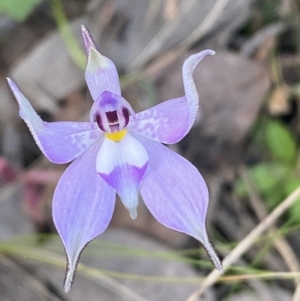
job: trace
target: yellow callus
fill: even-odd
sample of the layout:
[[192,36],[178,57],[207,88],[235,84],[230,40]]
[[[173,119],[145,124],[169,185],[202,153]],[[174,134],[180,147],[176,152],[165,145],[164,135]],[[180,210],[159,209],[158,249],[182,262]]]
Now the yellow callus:
[[126,128],[125,130],[124,128],[123,130],[111,133],[105,133],[105,137],[115,142],[120,142],[125,136],[127,132]]

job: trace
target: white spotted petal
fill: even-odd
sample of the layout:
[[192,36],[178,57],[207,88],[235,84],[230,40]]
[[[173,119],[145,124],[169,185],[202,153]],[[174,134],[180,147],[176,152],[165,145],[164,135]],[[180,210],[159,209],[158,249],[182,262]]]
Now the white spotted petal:
[[67,163],[73,160],[89,148],[102,134],[99,128],[91,129],[89,123],[85,122],[52,122],[48,123],[43,121],[38,115],[25,97],[20,91],[14,82],[8,78],[8,82],[13,93],[18,102],[20,109],[19,113],[21,118],[23,119],[29,128],[37,144],[45,156],[51,161],[58,164]]
[[131,118],[128,128],[137,133],[152,140],[154,140],[162,143],[171,144],[178,142],[187,134],[195,122],[199,109],[199,100],[198,95],[193,77],[194,70],[204,57],[215,54],[215,52],[211,50],[206,50],[193,55],[192,55],[184,62],[182,70],[184,90],[185,94],[183,97],[171,99],[142,112],[136,114],[135,119]]
[[163,102],[149,109],[142,112],[136,114],[134,119],[131,117],[128,126],[129,129],[143,136],[156,141],[169,144],[175,143],[181,140],[186,133],[189,123],[189,118],[187,102],[185,97],[181,97]]

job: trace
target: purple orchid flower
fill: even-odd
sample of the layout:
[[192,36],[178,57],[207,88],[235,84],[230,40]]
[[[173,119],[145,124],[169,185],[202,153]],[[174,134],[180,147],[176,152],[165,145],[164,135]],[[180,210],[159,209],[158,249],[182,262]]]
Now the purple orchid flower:
[[222,265],[207,236],[205,221],[208,204],[208,190],[204,180],[196,168],[185,159],[160,143],[171,144],[178,142],[188,133],[195,121],[198,112],[199,102],[195,84],[192,77],[193,71],[201,60],[208,55],[214,55],[215,51],[207,50],[190,56],[184,63],[182,71],[185,96],[166,101],[140,113],[135,114],[129,103],[122,97],[118,75],[115,65],[111,60],[100,54],[88,30],[82,25],[82,35],[88,60],[85,72],[85,78],[94,102],[90,114],[90,122],[59,122],[47,123],[40,118],[12,80],[7,80],[20,106],[20,115],[28,126],[37,144],[45,156],[54,163],[61,164],[73,161],[61,177],[55,190],[53,202],[53,218],[67,255],[67,270],[64,286],[66,291],[70,291],[79,257],[84,247],[92,240],[105,231],[112,217],[117,192],[133,220],[137,217],[138,195],[140,191],[145,204],[156,219],[165,226],[192,236],[201,242],[218,270],[222,272]]

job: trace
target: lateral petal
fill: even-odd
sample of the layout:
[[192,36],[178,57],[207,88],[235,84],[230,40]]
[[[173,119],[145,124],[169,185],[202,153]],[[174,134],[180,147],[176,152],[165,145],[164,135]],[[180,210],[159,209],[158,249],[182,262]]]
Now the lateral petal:
[[147,207],[156,219],[165,226],[192,236],[202,243],[209,255],[216,268],[221,271],[222,265],[217,255],[209,241],[206,230],[205,221],[208,204],[208,190],[205,182],[199,172],[190,162],[164,146],[154,141],[136,135],[135,137],[141,142],[146,149],[150,158],[147,170],[141,188],[141,194]]
[[195,83],[193,79],[193,73],[198,64],[202,61],[202,59],[209,55],[214,55],[216,51],[210,50],[205,50],[198,53],[192,55],[186,59],[183,65],[182,71],[183,81],[185,93],[185,97],[186,97],[189,109],[189,127],[188,132],[196,120],[199,109],[199,101],[198,94]]
[[59,181],[54,194],[53,205],[53,216],[54,222],[63,243],[67,256],[67,269],[64,287],[65,291],[69,291],[71,287],[80,255],[84,247],[93,239],[105,231],[111,219],[113,213],[115,202],[115,191],[96,173],[95,162],[97,153],[102,141],[102,139],[93,144],[90,149],[75,160],[66,170]]
[[208,55],[213,55],[216,53],[211,50],[204,50],[187,58],[183,65],[182,71],[185,96],[169,100],[162,103],[142,112],[137,113],[135,119],[131,118],[128,127],[133,131],[152,140],[158,141],[162,143],[171,144],[178,142],[188,133],[195,121],[199,110],[199,100],[197,91],[193,77],[193,72],[202,59]]
[[143,136],[148,138],[162,143],[171,144],[175,143],[181,140],[186,134],[189,129],[189,114],[187,101],[185,97],[181,97],[174,99],[168,100],[146,110],[136,114],[134,119],[131,116],[128,126],[129,129]]
[[99,174],[110,186],[114,188],[120,197],[125,207],[129,210],[131,218],[135,219],[137,215],[138,197],[139,189],[148,164],[148,155],[144,147],[133,137],[127,132],[125,136],[120,142],[116,142],[110,139],[105,138],[97,155],[96,169]]
[[16,84],[12,80],[8,78],[8,82],[13,93],[19,105],[20,109],[19,113],[21,118],[23,119],[29,128],[37,144],[45,156],[52,162],[60,164],[67,163],[73,160],[90,147],[102,134],[98,127],[93,128],[92,130],[88,122],[54,122],[48,123],[43,121],[38,115],[23,94],[19,90]]

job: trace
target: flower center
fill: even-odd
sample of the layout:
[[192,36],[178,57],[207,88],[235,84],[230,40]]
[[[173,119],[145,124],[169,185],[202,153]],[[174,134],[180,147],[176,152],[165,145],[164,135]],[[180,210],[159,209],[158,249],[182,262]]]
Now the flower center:
[[110,132],[106,132],[105,135],[105,137],[113,141],[118,143],[119,142],[124,138],[127,132],[127,130],[126,129],[122,129],[124,130],[108,133]]
[[119,137],[122,139],[125,134],[118,134],[123,132],[121,131],[128,125],[130,114],[134,119],[135,114],[128,102],[120,95],[116,95],[110,92],[104,91],[100,96],[94,103],[91,109],[90,116],[90,122],[92,129],[95,121],[99,127],[103,132],[110,133],[116,133],[116,135],[112,135],[111,139],[115,141],[114,139],[119,140]]

